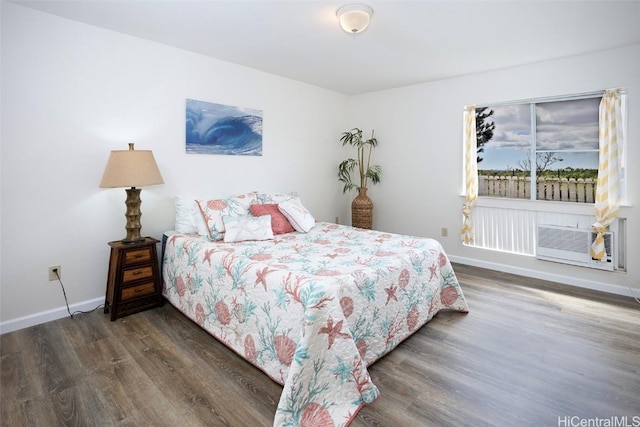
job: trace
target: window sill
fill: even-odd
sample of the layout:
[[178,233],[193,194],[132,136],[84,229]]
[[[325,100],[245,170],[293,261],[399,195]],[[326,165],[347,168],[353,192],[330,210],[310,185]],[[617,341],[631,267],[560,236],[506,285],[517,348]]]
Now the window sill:
[[[548,212],[563,213],[583,215],[594,215],[594,203],[578,203],[551,201],[536,201],[520,199],[510,199],[494,197],[482,196],[476,200],[475,206],[484,207],[493,207],[507,209],[513,209],[540,212]],[[623,203],[621,206],[623,208],[632,206]],[[462,203],[464,203],[465,196],[461,194]]]

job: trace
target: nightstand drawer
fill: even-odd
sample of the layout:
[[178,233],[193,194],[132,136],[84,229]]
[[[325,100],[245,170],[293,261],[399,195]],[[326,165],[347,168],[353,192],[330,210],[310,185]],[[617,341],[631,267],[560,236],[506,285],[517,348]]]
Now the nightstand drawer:
[[142,248],[144,249],[132,250],[126,251],[124,255],[124,264],[127,265],[150,261],[152,256],[151,252],[152,252],[150,248]]
[[123,288],[121,292],[121,298],[123,302],[130,299],[154,294],[155,290],[155,286],[154,282],[150,282],[127,288]]
[[123,283],[128,283],[130,282],[148,278],[152,278],[154,276],[154,272],[152,266],[148,265],[149,266],[138,267],[140,268],[128,269],[123,271]]

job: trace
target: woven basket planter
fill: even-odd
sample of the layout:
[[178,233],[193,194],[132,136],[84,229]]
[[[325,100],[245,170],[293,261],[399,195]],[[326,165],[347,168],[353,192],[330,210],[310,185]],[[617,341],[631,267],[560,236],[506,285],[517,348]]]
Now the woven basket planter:
[[353,200],[351,208],[352,212],[352,226],[355,227],[365,229],[372,229],[373,209],[373,203],[367,195],[367,188],[360,188],[358,196]]

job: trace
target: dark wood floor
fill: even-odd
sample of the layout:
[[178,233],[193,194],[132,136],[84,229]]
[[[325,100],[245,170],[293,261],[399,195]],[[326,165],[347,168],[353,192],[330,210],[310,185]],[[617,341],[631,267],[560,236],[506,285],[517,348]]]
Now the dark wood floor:
[[[351,426],[556,426],[596,418],[628,417],[627,422],[640,422],[640,305],[633,300],[460,265],[454,266],[470,306],[470,314],[442,313],[369,370],[382,395],[359,413]],[[270,426],[282,388],[197,327],[169,305],[110,322],[102,310],[1,335],[1,421],[3,426],[41,426],[64,425],[87,426]]]

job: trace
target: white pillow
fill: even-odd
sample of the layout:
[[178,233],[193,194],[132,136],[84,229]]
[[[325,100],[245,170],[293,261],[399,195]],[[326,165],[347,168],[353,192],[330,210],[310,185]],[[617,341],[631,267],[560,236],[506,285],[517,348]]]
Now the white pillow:
[[293,200],[284,201],[278,204],[278,208],[283,215],[287,218],[296,231],[305,233],[311,230],[315,225],[315,220],[311,213],[303,206],[299,200],[291,199]]
[[175,221],[174,228],[178,233],[191,234],[208,235],[208,232],[206,224],[196,202],[196,198],[194,197],[183,195],[177,195],[175,198]]
[[224,238],[225,243],[239,242],[249,240],[264,240],[273,239],[274,237],[271,225],[271,215],[263,215],[258,217],[248,216],[225,216],[222,217],[225,229]]

